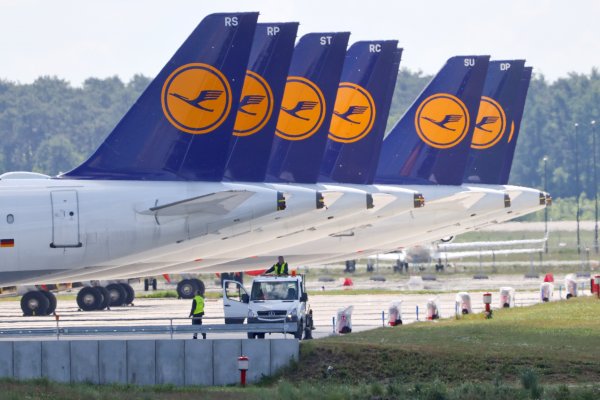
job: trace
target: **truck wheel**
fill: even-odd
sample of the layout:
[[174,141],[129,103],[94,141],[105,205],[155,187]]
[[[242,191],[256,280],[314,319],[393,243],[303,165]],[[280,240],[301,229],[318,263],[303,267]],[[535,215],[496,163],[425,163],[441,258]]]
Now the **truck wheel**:
[[144,280],[144,291],[148,291],[149,290],[150,282],[149,284],[149,279],[147,278],[145,279]]
[[249,332],[247,333],[248,339],[254,339],[256,338],[256,334],[252,332]]
[[21,297],[21,308],[23,312],[24,316],[43,315],[47,315],[47,310],[49,306],[49,302],[47,297],[39,291],[30,291]]
[[299,322],[297,330],[294,334],[294,337],[297,339],[301,340],[303,335],[304,330],[303,326],[303,324],[304,326],[302,318]]
[[124,304],[127,297],[126,289],[121,285],[117,283],[113,283],[106,286],[106,288],[109,292],[110,296],[109,306],[120,306]]
[[265,339],[265,333],[257,333],[256,335],[258,339]]
[[154,278],[152,280],[152,288],[153,290],[157,290],[157,280],[158,279]]

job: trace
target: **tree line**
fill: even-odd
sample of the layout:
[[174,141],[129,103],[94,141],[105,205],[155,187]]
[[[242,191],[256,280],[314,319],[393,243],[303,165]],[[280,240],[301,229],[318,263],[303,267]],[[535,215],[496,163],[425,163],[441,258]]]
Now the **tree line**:
[[[117,77],[103,79],[89,78],[79,87],[75,87],[65,80],[54,77],[41,77],[30,84],[22,84],[0,79],[0,171],[34,171],[53,175],[70,170],[89,156],[104,139],[149,83],[151,79],[137,75],[125,83]],[[575,197],[579,191],[592,199],[594,195],[593,133],[590,122],[597,119],[600,125],[600,74],[596,68],[587,74],[572,74],[549,83],[542,75],[535,75],[531,82],[510,180],[513,184],[540,188],[544,187],[544,166],[543,157],[547,157],[547,188],[555,198]],[[432,77],[421,73],[402,69],[399,74],[388,123],[388,130],[400,117]],[[579,123],[576,134],[574,125]],[[596,134],[600,135],[599,125]]]

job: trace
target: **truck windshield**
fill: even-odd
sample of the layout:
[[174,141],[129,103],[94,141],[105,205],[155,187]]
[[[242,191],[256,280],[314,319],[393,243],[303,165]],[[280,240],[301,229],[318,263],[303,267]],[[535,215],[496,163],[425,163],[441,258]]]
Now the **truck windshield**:
[[270,281],[268,282],[254,282],[252,287],[251,296],[251,300],[298,300],[298,281]]

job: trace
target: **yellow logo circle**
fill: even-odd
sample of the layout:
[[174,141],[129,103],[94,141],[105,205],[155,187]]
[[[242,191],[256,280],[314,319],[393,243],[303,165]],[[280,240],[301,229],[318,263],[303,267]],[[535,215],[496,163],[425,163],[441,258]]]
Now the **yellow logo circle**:
[[442,149],[454,147],[462,141],[466,135],[468,130],[470,120],[468,110],[462,101],[456,97],[452,95],[444,93],[439,93],[431,96],[424,100],[419,106],[415,115],[415,125],[416,131],[420,138],[431,147]]
[[182,131],[193,134],[205,134],[213,131],[221,125],[229,114],[231,107],[231,91],[228,81],[220,71],[209,65],[201,63],[190,63],[180,67],[170,74],[163,85],[161,96],[161,103],[164,115],[173,126]]
[[302,140],[310,137],[319,129],[323,122],[326,108],[324,96],[318,86],[306,78],[295,76],[290,76],[287,80],[276,130],[276,134],[283,139],[292,140]]
[[375,119],[376,111],[375,104],[372,97],[368,91],[362,87],[356,84],[348,82],[342,82],[339,86],[336,98],[332,120],[330,127],[329,138],[332,140],[343,143],[352,143],[364,138],[371,131]]
[[485,149],[494,146],[502,137],[506,129],[506,118],[505,113],[500,104],[491,98],[482,95],[471,146],[474,149]]
[[256,73],[248,70],[246,76],[239,105],[233,134],[236,136],[248,136],[253,134],[262,129],[271,117],[273,109],[273,95],[270,87],[263,77]]

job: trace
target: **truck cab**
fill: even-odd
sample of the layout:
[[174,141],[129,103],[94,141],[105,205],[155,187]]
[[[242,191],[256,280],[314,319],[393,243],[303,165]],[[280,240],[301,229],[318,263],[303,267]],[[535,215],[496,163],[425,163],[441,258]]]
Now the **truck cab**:
[[[312,313],[307,304],[308,297],[304,283],[304,277],[299,275],[271,276],[258,276],[253,280],[251,289],[249,292],[238,282],[228,280],[224,282],[223,291],[223,298],[225,318],[225,323],[243,323],[246,318],[248,323],[298,322],[298,328],[294,335],[297,339],[302,339],[303,333],[305,339],[312,338],[311,332],[313,328]],[[265,334],[249,332],[247,337],[252,338],[258,337],[263,339]]]

